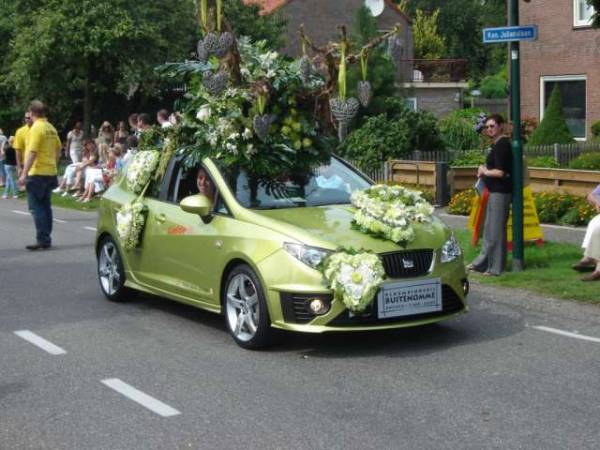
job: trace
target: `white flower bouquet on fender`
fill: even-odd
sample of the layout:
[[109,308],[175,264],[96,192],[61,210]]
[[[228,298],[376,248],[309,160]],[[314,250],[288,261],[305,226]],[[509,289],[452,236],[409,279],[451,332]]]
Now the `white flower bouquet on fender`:
[[335,298],[343,302],[350,311],[358,313],[363,311],[372,303],[377,291],[384,280],[385,272],[382,263],[377,255],[370,253],[361,253],[353,254],[343,251],[332,253],[323,263],[323,274],[334,294]]
[[133,159],[127,167],[126,180],[128,188],[135,194],[139,194],[154,175],[160,158],[160,153],[157,151],[139,151],[134,155]]
[[123,248],[127,251],[134,249],[138,244],[145,220],[144,213],[143,215],[144,206],[141,200],[138,199],[129,204],[124,204],[116,214],[117,230]]
[[354,216],[354,221],[361,231],[383,237],[399,244],[405,245],[415,239],[414,224],[431,224],[434,208],[422,196],[420,192],[407,189],[399,186],[375,185],[366,189],[352,192],[351,201],[356,210]]

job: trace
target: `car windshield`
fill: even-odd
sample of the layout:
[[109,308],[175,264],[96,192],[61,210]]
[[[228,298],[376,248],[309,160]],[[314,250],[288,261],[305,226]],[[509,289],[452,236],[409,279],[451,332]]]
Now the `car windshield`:
[[240,204],[246,208],[259,209],[271,209],[301,207],[309,207],[336,204],[350,204],[350,193],[357,189],[363,189],[369,186],[370,182],[353,169],[333,156],[328,164],[324,164],[307,174],[282,175],[275,180],[262,180],[253,176],[244,170],[222,169],[231,190]]

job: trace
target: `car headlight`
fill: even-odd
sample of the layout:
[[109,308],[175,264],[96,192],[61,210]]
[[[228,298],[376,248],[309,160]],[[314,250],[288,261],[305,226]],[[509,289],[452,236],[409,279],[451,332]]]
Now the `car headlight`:
[[284,243],[283,247],[289,254],[310,267],[316,269],[323,260],[326,257],[332,252],[319,248],[307,246],[300,244],[288,243]]
[[443,246],[441,252],[441,262],[444,263],[451,262],[462,254],[461,249],[453,234],[450,237]]

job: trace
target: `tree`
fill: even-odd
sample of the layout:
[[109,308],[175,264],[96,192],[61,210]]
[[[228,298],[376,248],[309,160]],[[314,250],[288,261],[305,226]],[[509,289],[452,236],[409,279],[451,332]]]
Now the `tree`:
[[448,58],[463,58],[467,60],[470,76],[478,80],[484,75],[496,73],[506,61],[506,47],[502,45],[484,45],[481,38],[482,28],[487,27],[501,26],[506,24],[506,7],[505,0],[412,0],[404,1],[396,0],[409,16],[416,17],[416,10],[420,9],[430,14],[439,9],[440,13],[438,23],[439,34],[446,39],[447,52],[444,56]]
[[561,96],[558,86],[555,86],[550,97],[543,119],[538,127],[533,133],[527,144],[531,146],[539,145],[564,144],[574,142],[574,138],[567,125],[564,116],[562,107]]
[[439,59],[444,57],[446,53],[446,46],[445,39],[438,33],[438,20],[440,9],[435,10],[432,14],[428,15],[421,9],[417,9],[412,28],[413,34],[415,59]]
[[193,49],[197,34],[194,0],[171,0],[167,6],[164,2],[132,2],[128,0],[45,0],[38,1],[17,0],[15,5],[14,32],[5,62],[7,73],[3,85],[16,93],[17,101],[24,105],[33,97],[42,99],[51,106],[53,120],[60,126],[64,125],[77,106],[82,109],[86,128],[94,120],[104,119],[97,114],[118,109],[135,97],[142,101],[159,93],[161,87],[153,71],[154,67],[166,61],[184,58]]
[[592,18],[593,19],[592,26],[595,28],[600,28],[600,0],[587,0],[587,3],[594,8],[595,12]]
[[287,22],[281,13],[277,12],[266,15],[260,15],[260,7],[256,4],[246,4],[241,0],[228,0],[224,2],[224,12],[226,17],[230,18],[230,24],[234,32],[238,36],[249,36],[253,41],[266,40],[269,46],[274,49],[282,48],[285,44],[285,34],[287,26]]

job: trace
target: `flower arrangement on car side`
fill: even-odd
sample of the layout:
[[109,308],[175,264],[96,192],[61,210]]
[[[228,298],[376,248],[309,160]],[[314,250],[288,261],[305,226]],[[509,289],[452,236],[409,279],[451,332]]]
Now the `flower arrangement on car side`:
[[423,198],[420,192],[407,189],[399,186],[375,185],[361,191],[354,191],[351,196],[351,201],[356,210],[354,214],[355,223],[361,231],[384,238],[405,246],[415,239],[415,225],[427,225],[431,223],[434,209],[432,205]]
[[376,293],[385,278],[385,272],[381,261],[377,255],[366,252],[357,253],[352,251],[342,250],[327,257],[323,263],[323,274],[334,294],[335,299],[342,301],[349,310],[356,313],[362,312],[371,304]]
[[123,205],[116,214],[117,230],[123,248],[127,251],[133,250],[138,244],[145,221],[145,217],[143,212],[144,206],[140,199],[136,199],[132,203]]

